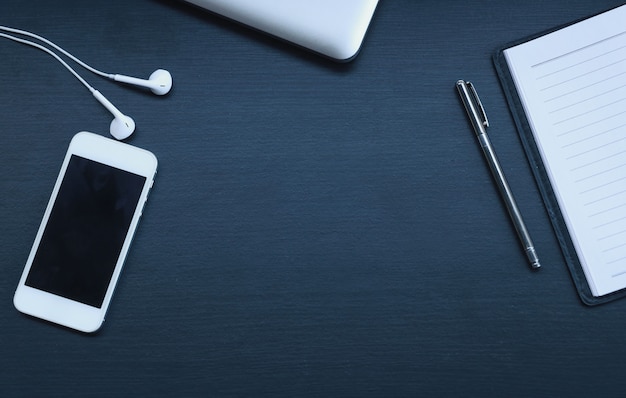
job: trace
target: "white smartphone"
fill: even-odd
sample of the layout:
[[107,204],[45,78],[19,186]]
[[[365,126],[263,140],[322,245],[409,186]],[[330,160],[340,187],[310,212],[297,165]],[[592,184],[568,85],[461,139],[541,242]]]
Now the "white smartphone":
[[20,312],[87,333],[95,332],[101,327],[150,189],[156,176],[157,159],[151,152],[120,142],[87,132],[79,132],[71,141],[14,297],[14,305]]

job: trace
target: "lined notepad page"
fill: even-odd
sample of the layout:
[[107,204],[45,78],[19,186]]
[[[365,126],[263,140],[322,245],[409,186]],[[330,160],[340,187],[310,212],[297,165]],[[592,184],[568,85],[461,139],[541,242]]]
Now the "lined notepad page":
[[593,295],[600,296],[626,287],[626,6],[622,6],[558,31],[508,49],[504,52],[538,147]]

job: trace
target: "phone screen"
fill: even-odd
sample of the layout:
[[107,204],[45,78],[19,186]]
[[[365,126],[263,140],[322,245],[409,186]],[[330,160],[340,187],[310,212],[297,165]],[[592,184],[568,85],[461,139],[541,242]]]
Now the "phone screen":
[[31,267],[25,282],[27,286],[41,290],[95,307],[101,307],[139,200],[146,178],[142,176],[72,154]]

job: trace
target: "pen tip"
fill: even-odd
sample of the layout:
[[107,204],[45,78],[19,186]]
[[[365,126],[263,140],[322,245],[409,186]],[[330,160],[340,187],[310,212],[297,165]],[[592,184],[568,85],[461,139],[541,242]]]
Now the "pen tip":
[[531,244],[526,250],[527,257],[532,268],[533,269],[538,269],[541,267],[538,256],[537,255],[533,246]]

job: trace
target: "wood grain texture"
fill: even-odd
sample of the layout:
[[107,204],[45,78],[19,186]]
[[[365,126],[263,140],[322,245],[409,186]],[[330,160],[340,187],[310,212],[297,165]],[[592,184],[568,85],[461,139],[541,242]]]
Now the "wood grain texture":
[[[132,143],[156,153],[160,170],[103,329],[96,336],[84,336],[24,317],[11,306],[13,294],[69,140],[80,129],[107,135],[110,116],[68,73],[41,52],[0,40],[0,116],[3,140],[0,168],[3,274],[0,283],[0,395],[9,397],[128,396],[228,397],[233,396],[337,397],[424,396],[621,396],[626,387],[623,340],[625,300],[590,309],[578,300],[525,157],[489,57],[498,46],[619,4],[616,0],[495,1],[381,1],[360,55],[350,64],[338,65],[172,0],[29,1],[5,0],[0,3],[4,24],[41,33],[102,70],[146,77],[156,68],[168,68],[174,77],[174,90],[164,99],[85,74],[89,81],[138,124]],[[472,80],[480,91],[492,125],[492,140],[545,267],[531,273],[455,92],[454,83],[459,78]]]

